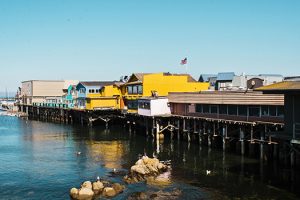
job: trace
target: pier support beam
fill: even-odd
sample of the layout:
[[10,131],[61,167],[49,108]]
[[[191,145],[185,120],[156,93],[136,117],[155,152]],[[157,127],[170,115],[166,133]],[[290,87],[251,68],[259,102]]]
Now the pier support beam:
[[241,155],[244,155],[245,153],[245,146],[244,137],[245,137],[243,128],[241,127],[239,128],[240,132],[240,137],[239,135],[240,139],[239,137],[240,145],[240,151]]

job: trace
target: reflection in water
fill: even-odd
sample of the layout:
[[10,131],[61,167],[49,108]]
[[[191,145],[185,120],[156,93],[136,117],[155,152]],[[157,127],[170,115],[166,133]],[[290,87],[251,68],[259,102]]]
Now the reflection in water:
[[[111,176],[112,169],[128,170],[140,155],[146,154],[150,156],[155,155],[161,160],[171,160],[171,171],[162,175],[157,179],[161,182],[155,181],[148,185],[143,183],[128,185],[124,192],[115,199],[126,199],[135,192],[163,190],[165,192],[177,189],[182,191],[180,199],[231,199],[235,198],[252,199],[296,199],[300,196],[299,183],[299,171],[292,171],[280,168],[276,163],[271,164],[217,150],[175,140],[171,141],[166,138],[164,142],[156,144],[155,140],[143,136],[139,132],[129,134],[126,130],[117,126],[106,129],[102,127],[96,127],[90,128],[78,126],[72,126],[34,121],[24,121],[14,117],[0,116],[0,199],[68,199],[68,190],[74,186],[78,187],[83,180],[95,180],[97,176],[114,181],[122,182],[122,176]],[[159,145],[159,153],[157,153],[157,145]]]
[[92,158],[94,160],[103,163],[104,167],[111,169],[120,169],[122,166],[120,161],[121,161],[124,156],[125,151],[129,148],[129,144],[128,142],[114,141],[107,141],[99,142],[87,141],[86,144],[88,147],[88,152]]

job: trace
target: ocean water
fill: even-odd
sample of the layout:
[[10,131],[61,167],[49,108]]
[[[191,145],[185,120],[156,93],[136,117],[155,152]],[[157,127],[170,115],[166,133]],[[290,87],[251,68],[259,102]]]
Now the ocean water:
[[[28,121],[13,117],[0,115],[0,199],[69,199],[69,190],[73,187],[79,187],[84,180],[95,180],[97,176],[110,181],[123,183],[122,176],[112,176],[110,172],[114,169],[127,171],[138,159],[139,154],[146,154],[152,156],[156,151],[156,143],[150,138],[145,137],[143,133],[130,133],[121,126],[114,125],[108,129],[101,126],[91,128],[35,121]],[[275,164],[262,163],[258,160],[244,157],[204,147],[194,144],[190,144],[180,141],[171,141],[166,138],[164,142],[159,145],[160,151],[157,156],[161,160],[171,160],[170,184],[162,186],[147,185],[143,183],[127,185],[125,191],[113,199],[126,199],[137,192],[161,191],[167,192],[177,189],[181,191],[180,199],[299,199],[300,194],[299,179],[299,171],[281,168]],[[208,169],[211,173],[207,175]],[[80,151],[80,155],[75,154]]]

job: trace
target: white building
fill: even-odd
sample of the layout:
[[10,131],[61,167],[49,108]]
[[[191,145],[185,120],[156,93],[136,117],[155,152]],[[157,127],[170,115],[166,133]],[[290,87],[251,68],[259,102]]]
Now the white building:
[[69,80],[30,80],[28,81],[23,81],[22,83],[20,99],[21,99],[21,103],[30,105],[34,103],[61,103],[62,101],[62,97],[64,94],[64,89],[68,86],[77,82],[79,81]]
[[171,112],[167,97],[156,97],[158,98],[152,97],[148,97],[150,98],[142,98],[138,100],[138,114],[140,115],[147,116],[166,115],[171,114]]

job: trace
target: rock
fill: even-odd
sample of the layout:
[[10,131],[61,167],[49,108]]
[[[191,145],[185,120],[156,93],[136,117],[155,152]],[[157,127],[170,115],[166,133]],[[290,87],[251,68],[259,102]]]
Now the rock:
[[92,183],[90,181],[86,181],[80,186],[83,188],[87,188],[92,189]]
[[93,182],[92,187],[95,194],[99,194],[101,191],[102,193],[102,191],[104,187],[103,183],[99,181],[95,182]]
[[105,187],[102,193],[103,195],[109,197],[113,197],[117,194],[115,190],[113,189],[115,188],[109,187]]
[[125,188],[126,187],[118,183],[114,183],[112,186],[112,187],[115,191],[117,194],[122,193]]
[[72,188],[70,191],[70,195],[73,199],[77,199],[78,197],[79,190],[76,188]]
[[93,198],[94,194],[94,191],[93,193],[92,189],[85,187],[84,187],[80,189],[78,194],[78,198],[76,199],[81,200],[91,200]]
[[149,176],[156,176],[165,171],[168,169],[167,165],[164,164],[159,162],[160,161],[156,158],[150,158],[146,156],[144,156],[136,162],[135,165],[132,166],[130,172],[127,177],[126,175],[124,178],[124,181],[128,183],[132,183],[141,181],[145,181]]
[[143,192],[137,192],[129,196],[127,200],[145,200],[149,199],[147,195]]

